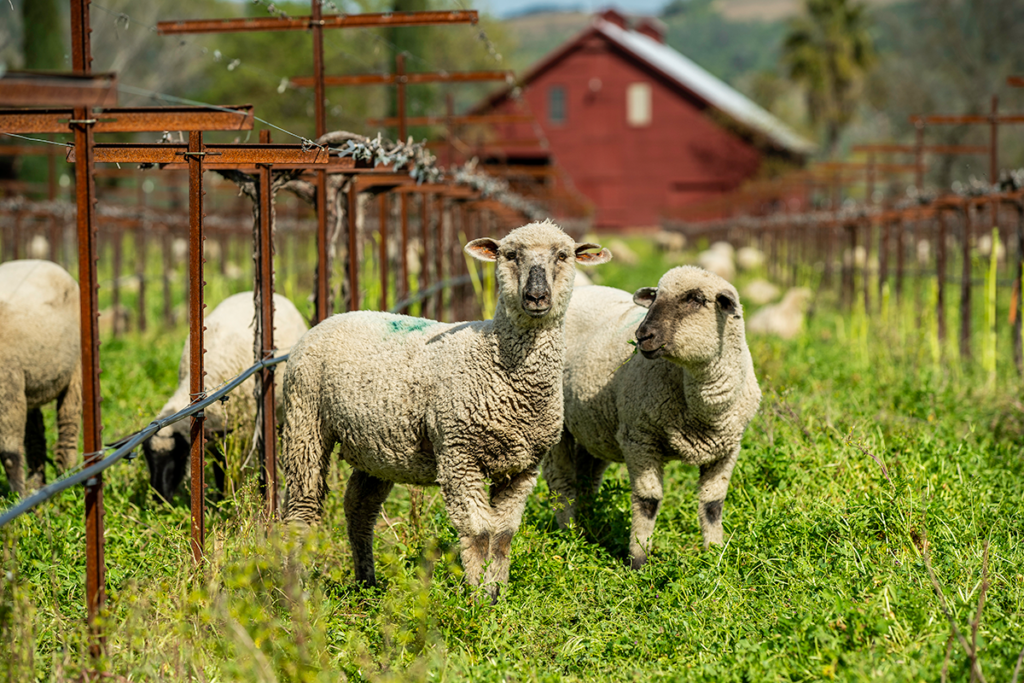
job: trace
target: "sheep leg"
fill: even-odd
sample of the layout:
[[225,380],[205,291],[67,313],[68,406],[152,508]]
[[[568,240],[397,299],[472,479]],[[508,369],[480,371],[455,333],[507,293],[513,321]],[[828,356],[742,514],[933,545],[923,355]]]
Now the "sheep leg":
[[23,451],[27,413],[24,379],[23,373],[6,366],[0,365],[0,433],[0,460],[3,464],[11,490],[21,496],[25,493],[24,455]]
[[639,569],[646,563],[657,516],[663,496],[663,465],[661,458],[645,449],[639,453],[626,450],[625,457],[631,485],[632,520],[629,549],[632,569]]
[[63,472],[74,466],[77,462],[78,456],[78,446],[80,422],[82,414],[82,383],[81,368],[77,367],[67,387],[57,400],[57,417],[58,437],[56,445],[54,462],[59,472]]
[[[335,444],[334,440],[325,434],[315,408],[300,405],[296,402],[286,408],[286,416],[282,437],[283,450],[281,454],[280,463],[285,475],[286,486],[284,498],[286,512],[283,521],[302,525],[310,525],[319,521],[328,489],[326,480],[329,470],[329,460]],[[286,404],[290,397],[286,394]]]
[[581,446],[577,445],[576,455],[577,469],[576,473],[578,485],[583,495],[591,498],[596,497],[602,483],[604,473],[610,463],[595,457]]
[[40,488],[45,482],[46,442],[44,421],[41,408],[28,409],[25,428],[24,439],[24,450],[27,473],[26,478],[26,486],[28,490],[34,490]]
[[344,501],[349,541],[352,549],[356,580],[368,586],[376,586],[373,552],[373,542],[374,528],[383,503],[393,487],[393,482],[381,479],[359,470],[353,470],[347,484]]
[[[446,472],[439,468],[438,479],[447,512],[460,538],[461,557],[466,580],[471,585],[479,585],[490,550],[492,525],[491,521],[492,511],[484,486],[482,474],[476,470],[459,469],[454,472]],[[456,460],[448,455],[439,455],[438,462],[451,462]]]
[[527,500],[537,481],[538,469],[535,465],[492,487],[491,495],[492,517],[494,521],[494,531],[490,539],[489,557],[490,561],[484,575],[484,580],[493,601],[497,600],[502,584],[507,584],[509,579],[510,557],[510,549],[512,540],[519,528]]
[[701,466],[698,484],[698,518],[705,549],[714,544],[722,545],[723,540],[722,509],[732,472],[736,463],[739,448],[731,454],[714,463]]
[[566,528],[575,516],[578,493],[576,488],[577,482],[577,471],[575,457],[577,452],[575,440],[567,429],[563,431],[561,440],[551,449],[543,460],[543,473],[549,487],[555,498],[553,505],[557,522],[560,528]]

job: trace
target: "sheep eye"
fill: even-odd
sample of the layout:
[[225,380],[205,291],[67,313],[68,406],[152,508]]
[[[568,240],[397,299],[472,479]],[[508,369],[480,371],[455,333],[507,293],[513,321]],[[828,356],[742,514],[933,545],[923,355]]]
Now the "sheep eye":
[[558,254],[558,257],[557,257],[560,262],[564,262],[568,259],[568,254],[563,252]]
[[686,299],[687,303],[693,303],[697,304],[701,306],[706,306],[707,300],[701,292],[697,291],[692,291],[687,294]]
[[505,258],[510,261],[515,261],[518,254],[514,251],[510,251],[505,253]]

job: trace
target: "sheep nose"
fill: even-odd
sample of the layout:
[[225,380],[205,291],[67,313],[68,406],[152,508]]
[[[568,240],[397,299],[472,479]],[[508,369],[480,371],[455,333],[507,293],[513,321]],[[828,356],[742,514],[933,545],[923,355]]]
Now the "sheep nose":
[[539,266],[535,266],[531,268],[525,288],[523,292],[524,307],[530,312],[539,312],[550,307],[550,292],[543,268]]

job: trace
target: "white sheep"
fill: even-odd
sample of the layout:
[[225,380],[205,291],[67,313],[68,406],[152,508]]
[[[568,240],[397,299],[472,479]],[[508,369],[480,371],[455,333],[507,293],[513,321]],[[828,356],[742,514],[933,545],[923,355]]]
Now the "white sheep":
[[747,284],[743,289],[743,296],[745,300],[756,305],[763,305],[771,302],[778,298],[781,292],[778,286],[764,279],[755,279]]
[[739,249],[736,254],[736,262],[740,269],[746,271],[753,270],[762,266],[765,261],[765,256],[763,252],[755,247],[747,246]]
[[574,277],[573,286],[578,287],[589,286],[594,284],[591,278],[585,273],[579,270],[577,270]]
[[[718,276],[690,265],[671,269],[663,275],[657,288],[645,287],[633,294],[601,286],[576,290],[566,318],[567,352],[564,378],[565,426],[562,439],[544,460],[544,476],[556,497],[556,520],[564,528],[576,514],[578,497],[596,494],[608,462],[625,462],[631,483],[632,513],[629,547],[632,568],[640,568],[647,560],[656,518],[663,498],[663,473],[666,462],[676,459],[699,467],[698,518],[705,546],[722,543],[722,507],[745,428],[758,408],[761,395],[745,339],[741,305],[735,288]],[[632,357],[634,334],[641,357]]]
[[[224,300],[205,317],[204,347],[205,390],[210,392],[254,364],[255,311],[253,291],[232,295]],[[163,428],[142,444],[149,470],[151,487],[166,500],[170,500],[183,480],[190,472],[190,439],[191,419],[185,419]],[[253,431],[256,412],[253,378],[249,378],[233,391],[226,403],[216,402],[205,409],[204,435],[209,439],[219,438],[236,429],[246,435]],[[274,294],[274,343],[281,354],[289,350],[307,330],[306,322],[292,303],[283,296]],[[190,340],[186,338],[179,365],[177,389],[164,405],[157,419],[163,419],[190,405]],[[214,450],[214,470],[218,487],[223,488],[223,470],[217,459],[221,455]]]
[[286,477],[286,521],[301,526],[318,522],[328,490],[326,478],[334,445],[340,445],[340,457],[352,466],[344,501],[357,581],[375,584],[372,543],[375,520],[393,484],[439,485],[448,514],[460,537],[462,562],[470,585],[486,584],[493,600],[508,580],[511,541],[519,526],[527,497],[536,481],[540,459],[560,437],[562,426],[562,368],[565,354],[564,315],[573,291],[574,263],[599,264],[611,256],[595,244],[577,244],[557,226],[547,221],[520,227],[499,241],[487,237],[470,242],[464,250],[477,259],[496,262],[499,299],[493,320],[448,324],[406,316],[364,311],[332,316],[309,331],[294,348],[284,380],[285,413],[281,461]]
[[698,254],[698,266],[728,281],[734,280],[736,275],[733,247],[729,243],[720,241],[712,244],[710,248]]
[[779,303],[762,308],[753,315],[746,326],[751,333],[757,334],[776,335],[784,339],[792,339],[801,331],[804,321],[805,313],[812,298],[812,292],[805,287],[791,288]]
[[41,406],[56,399],[58,433],[54,461],[60,472],[76,463],[81,405],[80,301],[78,284],[70,274],[54,262],[38,260],[18,260],[0,264],[0,345],[4,350],[4,358],[0,365],[0,454],[11,489],[20,495],[43,484],[46,455],[46,441]]

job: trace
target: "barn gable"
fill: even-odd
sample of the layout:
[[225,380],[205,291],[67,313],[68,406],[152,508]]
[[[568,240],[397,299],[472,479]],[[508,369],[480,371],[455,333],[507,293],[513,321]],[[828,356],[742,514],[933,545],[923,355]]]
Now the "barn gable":
[[[773,116],[660,41],[661,28],[651,21],[629,30],[623,17],[612,10],[597,17],[591,26],[532,67],[519,82],[523,98],[542,127],[551,157],[567,173],[578,190],[595,204],[597,227],[616,230],[654,226],[668,210],[735,188],[758,174],[765,157],[779,158],[787,164],[801,164],[815,148]],[[512,89],[495,94],[476,107],[476,111],[513,109]],[[509,150],[506,158],[535,155],[542,150]],[[518,127],[520,137],[531,137],[527,126]],[[511,125],[503,132],[506,137],[517,136]]]

